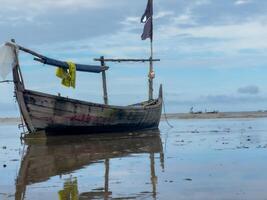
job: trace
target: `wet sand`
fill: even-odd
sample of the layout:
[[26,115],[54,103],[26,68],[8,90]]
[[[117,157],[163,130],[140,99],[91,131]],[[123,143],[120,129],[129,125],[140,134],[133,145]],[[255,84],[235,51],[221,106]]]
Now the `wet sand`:
[[255,118],[197,119],[170,119],[170,123],[175,127],[169,128],[165,121],[161,122],[159,131],[110,135],[58,137],[20,141],[20,131],[16,124],[0,125],[0,199],[20,199],[24,196],[24,200],[39,199],[37,200],[59,199],[59,195],[65,195],[69,188],[81,199],[154,199],[173,200],[177,199],[186,200],[190,199],[206,200],[221,199],[226,200],[230,199],[241,200],[245,199],[264,200],[267,196],[266,188],[267,178],[266,168],[267,164],[267,118]]
[[[167,119],[215,119],[234,118],[267,118],[267,112],[259,112],[254,111],[250,112],[231,112],[211,113],[194,114],[188,113],[170,113],[166,114],[166,116],[163,114],[161,118],[163,121],[167,116]],[[16,118],[14,117],[12,118],[8,117],[2,118],[0,116],[0,125],[11,124],[21,123],[21,122],[20,118]]]
[[5,117],[7,118],[0,118],[0,125],[13,124],[20,123],[20,121],[21,123],[20,118],[11,118]]
[[[266,118],[267,116],[267,112],[256,112],[252,111],[254,112],[230,112],[212,113],[193,114],[189,113],[180,113],[166,114],[166,115],[168,119],[215,119],[236,118]],[[164,117],[166,116],[162,116],[162,119],[166,118]]]

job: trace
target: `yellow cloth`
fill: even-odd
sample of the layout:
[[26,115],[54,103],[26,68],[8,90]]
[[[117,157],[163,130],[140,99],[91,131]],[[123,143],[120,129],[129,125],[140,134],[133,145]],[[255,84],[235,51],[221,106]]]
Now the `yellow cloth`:
[[75,88],[76,84],[76,66],[75,64],[71,62],[67,62],[69,67],[69,69],[68,70],[58,67],[56,71],[56,76],[62,79],[62,80],[61,84],[67,87],[71,87]]
[[79,195],[77,179],[75,178],[74,180],[70,179],[65,181],[64,185],[64,189],[59,191],[58,194],[59,200],[77,200],[79,199]]

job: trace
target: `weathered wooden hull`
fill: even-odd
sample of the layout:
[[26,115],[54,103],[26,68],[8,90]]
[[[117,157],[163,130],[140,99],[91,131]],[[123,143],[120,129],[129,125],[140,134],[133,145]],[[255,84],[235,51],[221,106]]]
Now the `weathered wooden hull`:
[[78,134],[83,133],[111,132],[126,131],[131,131],[149,129],[157,128],[159,124],[162,107],[162,99],[160,98],[151,102],[145,102],[142,104],[138,104],[130,106],[112,106],[81,101],[37,92],[28,90],[23,90],[23,97],[29,117],[30,122],[26,122],[26,124],[32,124],[33,130],[29,129],[30,132],[41,130],[45,130],[51,133],[74,133]]

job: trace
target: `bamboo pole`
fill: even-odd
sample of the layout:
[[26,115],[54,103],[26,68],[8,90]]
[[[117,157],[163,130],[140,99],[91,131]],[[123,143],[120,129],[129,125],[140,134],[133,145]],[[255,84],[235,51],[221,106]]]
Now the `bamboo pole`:
[[109,191],[109,159],[107,159],[109,158],[105,159],[105,183],[104,192],[105,190],[104,198],[105,200],[108,199]]
[[[152,100],[153,98],[153,81],[155,74],[154,76],[153,61],[153,12],[151,18],[152,22],[150,23],[152,23],[150,41],[150,57],[149,74],[149,81],[148,79],[149,85],[149,100]],[[151,4],[152,8],[152,13],[153,11],[153,0],[151,0],[152,6]]]
[[155,170],[155,160],[154,153],[150,153],[150,171],[151,175],[150,179],[151,177],[152,191],[153,199],[156,199],[157,193],[157,178]]
[[[16,46],[19,50],[32,55],[35,56],[34,60],[42,63],[45,64],[56,67],[60,67],[65,69],[69,69],[69,66],[67,62],[49,58],[40,54],[36,52],[21,46],[17,44],[15,44],[15,40],[12,40],[12,43],[8,42],[5,44],[12,47]],[[99,73],[103,71],[107,70],[110,68],[107,66],[103,66],[89,65],[79,64],[75,63],[76,67],[76,70],[79,71],[84,72]]]
[[[149,62],[151,61],[150,57],[149,59],[109,59],[105,58],[104,61],[107,62]],[[154,62],[160,61],[160,59],[152,59],[153,63]],[[101,61],[101,59],[97,58],[95,58],[94,61]]]
[[151,37],[150,43],[150,47],[151,55],[150,59],[149,72],[149,76],[148,74],[149,80],[148,79],[149,84],[149,100],[152,100],[153,98],[153,77],[154,79],[153,75],[154,71],[153,70],[153,41]]
[[[104,102],[107,106],[108,104],[108,99],[107,88],[106,79],[106,75],[105,71],[102,71],[102,75],[103,89],[103,96]],[[100,58],[101,66],[105,66],[104,56],[101,56]]]

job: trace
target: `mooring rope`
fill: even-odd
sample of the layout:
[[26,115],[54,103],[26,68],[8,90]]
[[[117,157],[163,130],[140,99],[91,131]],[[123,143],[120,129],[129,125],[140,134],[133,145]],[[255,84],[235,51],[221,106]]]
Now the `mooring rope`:
[[166,122],[170,128],[174,128],[173,127],[169,122],[166,114],[165,105],[164,99],[162,99],[163,105],[163,109]]
[[5,81],[0,81],[1,85],[3,83],[14,83],[14,81],[12,80],[3,80]]

